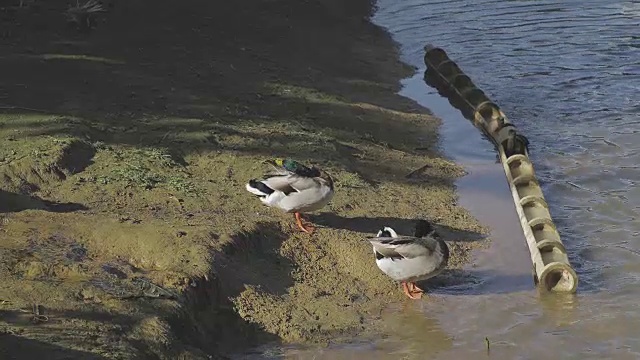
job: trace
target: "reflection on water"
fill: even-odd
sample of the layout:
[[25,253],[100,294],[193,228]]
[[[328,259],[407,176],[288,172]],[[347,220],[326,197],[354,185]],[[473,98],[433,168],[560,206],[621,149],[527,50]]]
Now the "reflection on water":
[[[336,348],[312,349],[283,349],[282,359],[388,359],[403,358],[482,359],[640,359],[640,308],[640,224],[637,220],[640,200],[640,100],[640,5],[637,1],[459,0],[379,0],[375,22],[388,28],[402,48],[405,61],[420,68],[415,77],[405,80],[403,94],[423,104],[444,120],[441,144],[448,156],[467,167],[470,174],[457,183],[461,205],[469,209],[482,222],[492,228],[492,246],[479,255],[471,272],[478,280],[471,284],[434,290],[429,300],[387,311],[383,322],[389,337]],[[422,80],[424,44],[440,45],[530,139],[531,155],[551,211],[580,280],[578,296],[541,296],[533,289],[531,261],[500,165],[495,163],[495,151],[474,127]]]
[[392,357],[402,359],[422,359],[427,354],[435,354],[452,348],[453,338],[442,330],[434,320],[430,319],[412,303],[405,303],[397,308],[391,308],[385,311],[382,315],[381,327],[380,331],[386,334],[390,334],[389,337],[364,344],[344,346],[324,349],[312,349],[304,351],[294,350],[286,352],[286,359],[324,359],[328,360],[341,359],[353,359],[364,356],[368,359],[388,359]]
[[[381,333],[390,334],[386,338],[363,342],[324,348],[316,348],[302,349],[298,347],[286,349],[272,358],[287,359],[301,359],[332,360],[353,359],[365,356],[367,360],[380,360],[393,358],[400,359],[422,359],[426,356],[432,356],[441,352],[451,350],[453,346],[453,337],[442,330],[437,321],[431,318],[414,302],[407,302],[383,311],[379,324]],[[262,353],[259,358],[263,360],[266,356]]]
[[[302,348],[298,346],[292,347],[269,348],[265,351],[258,351],[255,356],[243,355],[241,359],[300,359],[331,360],[354,359],[366,356],[367,360],[380,360],[392,358],[403,359],[423,359],[426,354],[432,355],[453,349],[453,337],[443,331],[436,321],[422,311],[418,303],[409,301],[385,310],[381,315],[381,319],[377,324],[381,333],[388,334],[388,337],[383,338],[362,340],[346,345]],[[434,299],[436,303],[442,300]]]

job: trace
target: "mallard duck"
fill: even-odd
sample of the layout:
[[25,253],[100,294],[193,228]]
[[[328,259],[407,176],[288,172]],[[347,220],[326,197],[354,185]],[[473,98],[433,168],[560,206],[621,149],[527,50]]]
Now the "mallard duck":
[[246,184],[247,190],[260,198],[265,205],[279,208],[289,213],[294,213],[297,225],[303,231],[309,234],[313,233],[314,227],[303,225],[301,213],[305,213],[318,210],[328,204],[334,195],[334,183],[330,175],[314,166],[310,168],[292,159],[276,159],[264,161],[272,166],[275,171],[265,174],[263,180],[253,179]]
[[424,291],[417,286],[414,282],[428,279],[437,275],[446,267],[449,257],[449,249],[446,243],[436,234],[434,229],[427,221],[419,220],[416,225],[414,236],[400,236],[390,227],[385,227],[374,236],[366,238],[372,243],[377,265],[385,274],[397,281],[401,282],[404,292],[410,299],[420,299]]

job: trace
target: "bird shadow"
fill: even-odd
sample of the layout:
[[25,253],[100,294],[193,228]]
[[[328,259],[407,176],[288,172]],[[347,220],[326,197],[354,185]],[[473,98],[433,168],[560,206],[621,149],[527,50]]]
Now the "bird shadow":
[[223,284],[225,293],[231,296],[236,296],[244,290],[246,285],[252,285],[259,286],[264,290],[274,295],[282,295],[286,293],[288,288],[294,284],[291,275],[294,265],[290,260],[280,254],[279,250],[282,244],[288,237],[282,230],[277,222],[258,222],[254,229],[241,231],[231,235],[226,243],[214,255],[214,266],[220,279],[224,279]]
[[[368,234],[375,234],[381,229],[386,226],[392,227],[398,234],[405,235],[413,235],[417,219],[407,219],[392,217],[345,217],[337,215],[333,213],[326,212],[324,213],[307,215],[308,219],[316,224],[336,229],[343,229]],[[445,241],[468,242],[483,241],[487,236],[477,232],[453,228],[449,226],[435,223],[431,223],[437,232]]]

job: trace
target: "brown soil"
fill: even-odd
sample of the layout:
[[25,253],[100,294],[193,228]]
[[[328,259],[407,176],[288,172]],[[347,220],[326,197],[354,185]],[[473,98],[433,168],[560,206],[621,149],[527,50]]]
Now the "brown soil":
[[[113,1],[92,32],[80,33],[65,24],[66,1],[25,1],[23,8],[16,5],[1,8],[0,85],[0,281],[0,358],[183,359],[222,355],[264,342],[323,343],[374,334],[381,310],[391,303],[406,301],[398,287],[378,270],[365,236],[387,225],[409,235],[415,218],[432,219],[452,246],[451,269],[461,268],[485,231],[465,210],[457,206],[451,183],[463,170],[439,156],[436,145],[438,122],[424,108],[396,94],[399,80],[414,70],[399,62],[397,50],[389,35],[368,21],[373,8],[368,0],[192,2],[181,6],[175,1]],[[309,217],[319,226],[313,237],[301,233],[294,228],[293,216],[265,207],[243,188],[246,181],[261,174],[261,160],[273,157],[292,157],[324,168],[336,178],[337,193],[331,206]],[[445,275],[427,287],[453,281]]]

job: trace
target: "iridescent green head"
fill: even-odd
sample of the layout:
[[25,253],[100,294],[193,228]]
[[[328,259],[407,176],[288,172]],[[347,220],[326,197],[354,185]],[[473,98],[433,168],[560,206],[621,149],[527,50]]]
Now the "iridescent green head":
[[286,158],[282,159],[275,159],[270,162],[276,166],[280,167],[288,171],[304,177],[316,177],[321,176],[321,172],[318,168],[314,167],[308,167],[292,159]]

